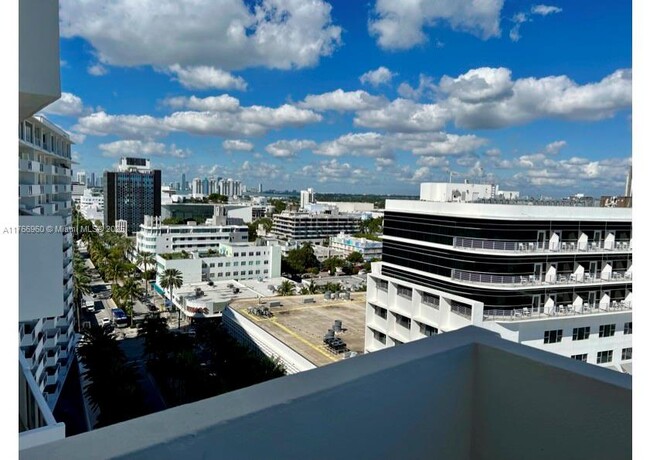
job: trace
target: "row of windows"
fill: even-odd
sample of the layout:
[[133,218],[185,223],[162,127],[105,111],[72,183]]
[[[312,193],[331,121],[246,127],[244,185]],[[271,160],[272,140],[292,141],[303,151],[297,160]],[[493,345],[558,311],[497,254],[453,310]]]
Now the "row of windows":
[[[252,266],[253,265],[261,265],[261,261],[257,260],[258,261],[250,261],[249,260],[248,265]],[[224,266],[224,262],[220,262],[216,264],[217,267],[222,267]],[[236,262],[232,262],[232,266],[239,266],[240,264],[239,262],[235,261]],[[231,266],[231,262],[225,262],[225,266],[227,267]],[[247,265],[246,261],[242,261],[240,266],[243,266]],[[211,263],[208,265],[212,268],[214,268],[216,263]],[[263,264],[268,265],[268,260],[265,260]]]
[[[231,272],[220,272],[216,274],[216,277],[220,278],[225,277],[229,277],[231,276]],[[233,273],[232,271],[232,276],[236,277],[237,276],[246,276],[246,271],[241,271],[241,273],[238,271],[234,271]],[[253,275],[253,274],[257,275],[261,274],[259,269],[254,271],[250,270],[249,269],[248,274],[249,275]],[[210,273],[210,277],[213,278],[215,277],[215,273]],[[268,274],[268,270],[263,270],[263,274]]]
[[[544,332],[544,344],[555,343],[562,341],[563,329],[559,329],[557,330],[548,330]],[[590,333],[590,327],[579,327],[577,328],[573,328],[572,341],[585,340],[589,339]],[[609,337],[614,336],[616,329],[616,324],[599,325],[599,338]],[[624,325],[624,335],[632,334],[632,322],[626,322]]]
[[[597,353],[597,364],[607,363],[611,362],[613,357],[613,350],[605,350]],[[632,347],[622,349],[621,354],[621,360],[623,361],[632,360]],[[589,354],[578,354],[576,355],[572,355],[571,358],[580,361],[586,362]]]

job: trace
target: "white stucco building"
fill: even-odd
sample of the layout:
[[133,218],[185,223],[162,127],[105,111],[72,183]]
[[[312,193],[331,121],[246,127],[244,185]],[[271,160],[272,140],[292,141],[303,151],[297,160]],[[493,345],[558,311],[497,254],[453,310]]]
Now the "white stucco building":
[[272,245],[265,246],[246,243],[228,243],[222,242],[218,250],[212,251],[177,252],[156,255],[157,269],[157,279],[156,284],[160,287],[160,275],[167,269],[173,268],[181,271],[184,284],[198,283],[204,281],[214,281],[276,278],[280,276],[281,258],[280,246]]
[[244,225],[216,225],[212,224],[202,225],[195,224],[177,225],[162,224],[161,217],[145,216],[144,222],[140,227],[140,231],[136,233],[136,252],[152,252],[158,254],[182,251],[206,251],[210,249],[217,250],[222,243],[244,243],[248,241],[248,227]]
[[329,247],[335,250],[341,251],[345,254],[348,255],[353,252],[359,252],[363,257],[365,261],[369,261],[374,258],[381,259],[382,251],[382,242],[380,241],[370,240],[366,238],[359,238],[341,233],[335,236],[331,236],[329,242]]

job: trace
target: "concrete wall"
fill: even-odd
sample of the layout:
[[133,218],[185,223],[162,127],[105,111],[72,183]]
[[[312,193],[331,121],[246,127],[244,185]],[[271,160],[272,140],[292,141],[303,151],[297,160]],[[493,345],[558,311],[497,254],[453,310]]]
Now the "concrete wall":
[[227,307],[223,313],[223,322],[229,333],[239,341],[271,358],[279,358],[286,370],[287,374],[292,374],[316,368],[314,364],[273,336],[259,327],[239,313]]
[[19,225],[26,230],[19,233],[19,321],[29,321],[34,319],[57,316],[62,316],[64,312],[64,297],[63,232],[53,230],[63,225],[64,221],[61,216],[19,216]]
[[19,0],[19,116],[21,120],[25,119],[60,97],[59,24],[58,10],[59,4],[58,0]]
[[[582,371],[582,375],[488,347],[479,347],[476,371],[476,404],[474,409],[472,458],[480,460],[507,459],[547,460],[552,458],[623,459],[632,457],[632,391],[595,379],[589,379],[589,374],[596,376],[612,372],[582,363],[569,363]],[[580,453],[576,453],[576,446],[580,446]]]

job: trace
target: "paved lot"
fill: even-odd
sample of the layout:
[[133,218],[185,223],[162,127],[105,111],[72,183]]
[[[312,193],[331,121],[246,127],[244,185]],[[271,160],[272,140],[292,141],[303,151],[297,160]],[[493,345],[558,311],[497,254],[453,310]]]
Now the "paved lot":
[[[247,317],[260,327],[274,336],[318,366],[325,365],[343,359],[343,355],[332,354],[323,343],[323,337],[328,329],[332,328],[335,319],[341,320],[344,331],[336,335],[345,341],[350,350],[359,353],[363,353],[364,343],[365,313],[365,292],[351,294],[351,300],[325,300],[322,294],[302,296],[277,297],[262,299],[262,302],[280,301],[283,306],[271,307],[273,318],[267,318],[261,317],[248,313],[248,307],[258,307],[258,300],[240,300],[232,303],[230,307]],[[313,298],[315,303],[303,303],[304,298]]]

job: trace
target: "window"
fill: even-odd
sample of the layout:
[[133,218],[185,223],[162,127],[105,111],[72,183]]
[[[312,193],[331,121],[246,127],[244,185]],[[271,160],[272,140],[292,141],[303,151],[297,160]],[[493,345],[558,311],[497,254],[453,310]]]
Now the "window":
[[234,253],[233,255],[234,257],[238,257],[239,255],[239,253]]
[[605,351],[601,351],[597,353],[597,363],[599,364],[604,363],[608,363],[612,361],[613,350],[607,350]]
[[234,263],[233,261],[233,266],[238,266],[239,264],[239,262],[235,261]]
[[380,332],[376,331],[373,330],[373,335],[374,339],[382,343],[382,344],[386,344],[386,335]]
[[421,297],[422,301],[422,303],[431,306],[435,308],[439,308],[439,298],[438,296],[423,292]]
[[376,283],[376,285],[379,290],[386,291],[388,290],[388,281],[382,280],[377,280]]
[[412,298],[412,289],[410,288],[405,287],[401,286],[397,286],[397,295],[398,295],[405,298],[410,299]]
[[632,334],[632,322],[627,322],[625,323],[624,324],[624,335]]
[[228,277],[232,274],[230,272],[226,272],[225,275],[227,277]]
[[261,254],[260,250],[259,252],[258,250],[255,254],[256,256],[260,256]]
[[376,315],[383,319],[386,319],[387,317],[387,310],[379,306],[373,305],[373,308]]
[[433,335],[437,335],[440,331],[436,328],[425,324],[420,324],[420,333],[424,335],[429,337]]
[[213,268],[215,267],[215,263],[210,263],[210,267]]
[[249,252],[248,255],[250,256],[254,256],[254,253],[253,252]]
[[219,262],[217,266],[219,267],[223,267],[223,263],[221,262]]
[[579,328],[573,328],[573,339],[574,341],[579,340],[584,340],[589,339],[590,331],[590,327],[581,327]]
[[239,272],[238,271],[234,271],[233,274],[233,276],[238,276]]
[[599,336],[600,338],[613,336],[615,332],[615,324],[610,324],[606,325],[601,325],[599,329]]
[[403,327],[407,329],[410,329],[411,324],[411,320],[408,318],[398,314],[394,313],[396,323]]
[[545,344],[552,343],[556,343],[561,341],[562,339],[562,331],[561,329],[559,330],[549,330],[544,332],[544,342]]
[[631,348],[626,348],[622,349],[621,361],[622,360],[631,360],[632,358],[632,348],[630,347]]
[[572,359],[585,362],[587,361],[587,354],[578,354],[576,355],[572,355],[571,358]]

